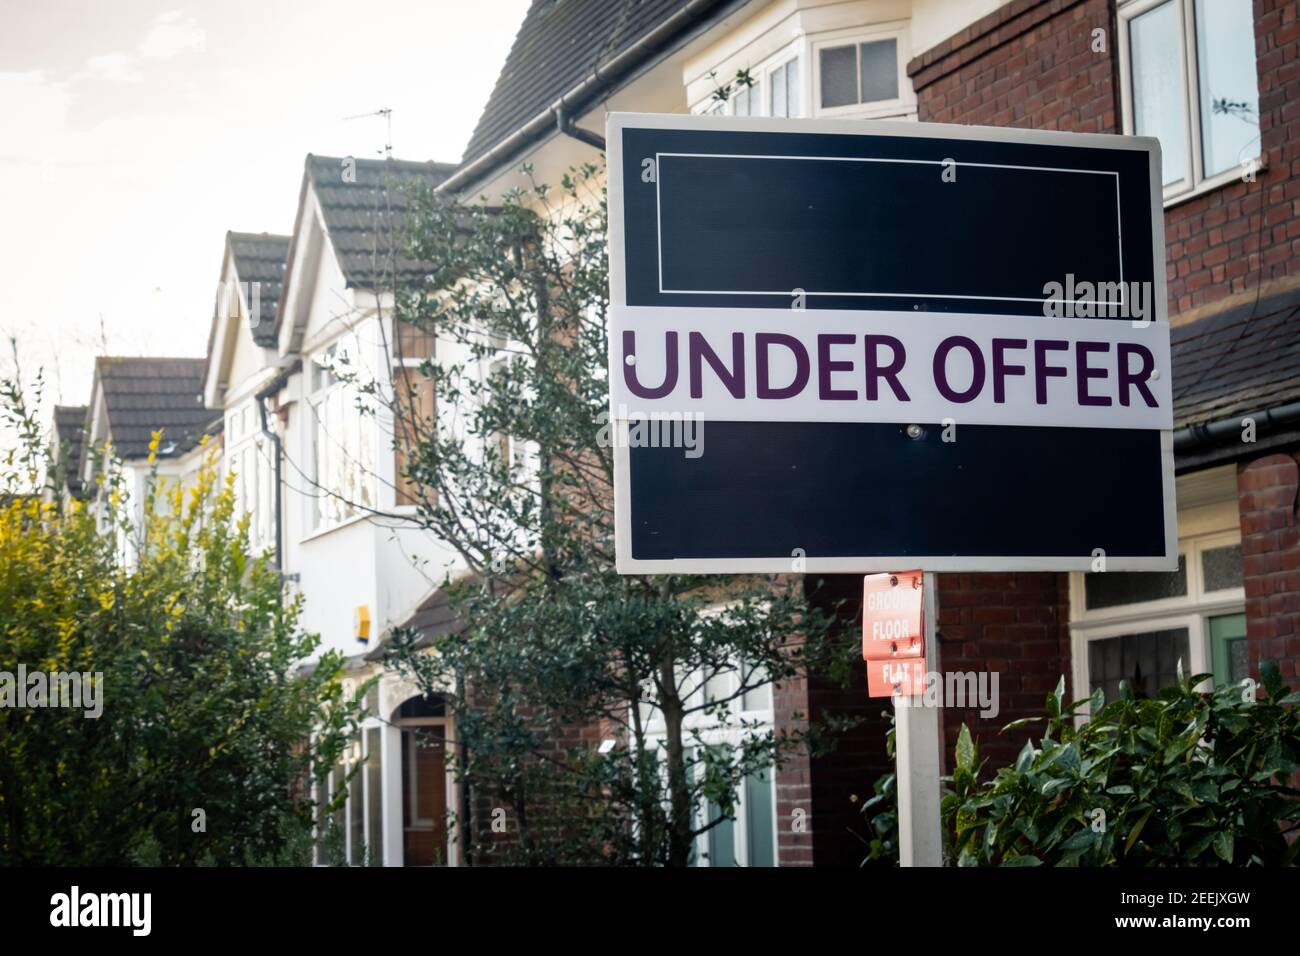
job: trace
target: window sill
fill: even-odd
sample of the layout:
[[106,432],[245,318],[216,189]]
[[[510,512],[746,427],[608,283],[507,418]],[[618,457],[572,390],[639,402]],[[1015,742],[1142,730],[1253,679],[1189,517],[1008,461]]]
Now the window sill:
[[380,515],[376,515],[366,512],[360,513],[331,526],[316,530],[300,538],[298,544],[306,544],[373,517],[394,517],[410,519],[413,525],[418,526],[418,514],[416,505],[397,505]]
[[363,512],[332,525],[318,529],[299,539],[299,544],[303,545],[323,538],[331,534],[369,519],[371,515]]
[[[1163,209],[1168,210],[1187,202],[1197,199],[1234,183],[1243,182],[1240,169],[1226,171],[1204,181],[1190,190],[1166,197],[1163,201]],[[1266,161],[1260,156],[1255,172],[1256,177],[1268,171],[1268,166]]]
[[896,119],[915,120],[918,116],[917,103],[895,100],[881,103],[861,104],[832,108],[820,107],[814,110],[813,117],[819,119],[872,120],[877,119]]

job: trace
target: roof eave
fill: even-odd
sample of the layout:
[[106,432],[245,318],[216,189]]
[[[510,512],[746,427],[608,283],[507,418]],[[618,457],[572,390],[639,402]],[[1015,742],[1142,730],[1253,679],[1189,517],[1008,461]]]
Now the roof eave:
[[529,148],[560,135],[562,121],[583,115],[602,98],[616,92],[648,68],[680,49],[711,28],[718,21],[748,5],[754,0],[692,0],[631,46],[603,64],[597,64],[586,77],[509,136],[469,162],[463,164],[435,191],[461,195],[470,192],[500,168],[527,152]]

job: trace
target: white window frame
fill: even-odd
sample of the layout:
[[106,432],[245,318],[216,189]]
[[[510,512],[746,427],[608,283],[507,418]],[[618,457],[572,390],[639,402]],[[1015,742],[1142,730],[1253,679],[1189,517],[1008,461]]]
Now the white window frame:
[[346,791],[343,807],[343,818],[345,857],[349,867],[363,866],[365,862],[361,855],[361,847],[354,845],[353,818],[357,801],[354,797],[354,782],[360,780],[361,802],[361,836],[364,843],[367,826],[365,799],[366,782],[365,777],[364,732],[358,728],[358,736],[348,742],[345,752],[344,775],[350,777],[346,784]]
[[[346,437],[331,430],[327,437],[330,444],[328,452],[331,456],[343,456],[345,468],[355,469],[359,477],[358,489],[363,481],[370,484],[370,509],[379,508],[379,466],[376,415],[364,415],[351,407],[358,395],[353,386],[330,371],[331,381],[317,388],[316,377],[328,367],[320,361],[326,357],[332,367],[338,348],[354,347],[357,354],[348,353],[349,367],[362,375],[371,371],[362,361],[363,339],[360,329],[354,328],[348,332],[311,350],[304,363],[306,419],[305,435],[314,484],[313,493],[307,500],[308,512],[305,540],[366,518],[369,514],[365,506],[351,500],[346,489],[329,487],[329,476],[320,474],[321,405],[338,395],[342,415],[358,414],[357,432],[360,442],[370,441],[370,467],[357,455],[365,450],[346,447]],[[334,497],[345,512],[336,519],[330,518],[326,512],[327,501]]]
[[[1184,118],[1184,148],[1187,159],[1187,172],[1184,178],[1163,187],[1164,206],[1167,208],[1242,179],[1242,166],[1228,169],[1211,177],[1205,178],[1201,130],[1199,67],[1196,39],[1195,0],[1121,0],[1118,11],[1118,44],[1123,125],[1124,135],[1135,135],[1130,33],[1130,24],[1133,19],[1167,3],[1176,4],[1179,23],[1179,74],[1186,111]],[[1243,163],[1253,158],[1258,169],[1262,159],[1262,137],[1254,157],[1247,157]]]
[[[397,344],[401,326],[400,320],[395,317],[390,320],[389,337],[390,347],[386,373],[391,396],[396,405],[399,388],[406,388],[406,383],[399,380],[398,371],[403,370],[402,374],[410,376],[417,388],[422,384],[434,387],[432,382],[433,370],[437,368],[438,352],[436,337],[431,332],[432,352],[428,357],[398,355]],[[397,515],[415,515],[419,506],[415,504],[398,504],[398,487],[401,477],[396,470],[396,455],[392,454],[393,471],[390,482],[383,483],[384,487],[376,489],[377,494],[383,494],[386,498],[385,504]],[[382,417],[387,420],[387,432],[382,449],[376,448],[376,468],[387,467],[379,464],[380,455],[388,455],[396,450],[391,446],[397,439],[398,424],[390,410],[380,409],[388,413]],[[422,383],[420,370],[427,359],[430,363],[431,369],[429,378]],[[433,420],[430,427],[437,430],[438,409],[435,403]]]
[[[268,440],[262,432],[255,403],[248,401],[229,413],[229,419],[248,425],[247,412],[251,409],[253,426],[240,428],[223,451],[226,470],[235,472],[238,514],[248,513],[250,543],[254,551],[259,552],[273,545],[274,532],[271,515],[274,492],[273,464]],[[251,468],[244,466],[250,460],[253,464]]]
[[[812,38],[809,49],[807,86],[811,92],[811,110],[808,115],[818,118],[877,118],[906,116],[914,119],[917,112],[917,100],[905,67],[911,54],[909,21],[892,21],[865,27],[857,27],[822,33]],[[822,107],[820,57],[823,49],[887,40],[896,39],[898,96],[892,99],[832,107]],[[857,81],[860,87],[860,73]]]
[[[687,715],[683,726],[685,747],[694,748],[698,743],[704,746],[727,745],[736,748],[748,737],[775,730],[775,685],[770,683],[769,707],[756,710],[743,710],[744,694],[729,704],[731,726],[719,726],[716,719],[700,711]],[[736,788],[734,826],[737,866],[749,866],[749,840],[747,782],[745,777]],[[648,745],[657,746],[658,760],[666,760],[666,752],[663,746],[665,727],[662,712],[656,709],[647,712],[643,710],[643,726]],[[776,767],[767,770],[772,791],[772,828],[773,866],[780,867],[779,830],[777,816]],[[708,693],[703,673],[697,669],[681,680],[681,697],[692,707],[694,695]],[[695,837],[695,866],[712,866],[708,856],[708,831]],[[723,696],[730,697],[738,688],[739,676],[733,671],[715,673],[714,678],[728,681]],[[708,808],[705,802],[695,808],[692,823],[693,830],[705,825]],[[703,609],[700,613],[707,616],[721,614],[727,605],[715,605]],[[635,740],[629,730],[629,744],[635,747]]]
[[[534,468],[536,455],[530,443],[507,433],[493,432],[485,437],[484,458],[486,462],[488,447],[495,445],[499,455],[504,450],[503,463],[507,464],[511,477],[524,484],[540,474],[539,461]],[[484,385],[489,388],[493,387],[493,379],[505,370],[509,361],[509,356],[499,355],[486,361]],[[507,347],[504,342],[498,349],[503,350]]]
[[[748,787],[749,777],[742,778],[735,792],[733,827],[736,867],[750,867]],[[761,729],[752,727],[742,732],[741,728],[701,730],[699,740],[703,746],[726,745],[737,748],[745,737],[771,728],[765,724]],[[779,836],[776,807],[776,767],[770,766],[766,771],[769,777],[768,785],[772,790],[772,831],[773,865],[779,867]],[[715,866],[709,854],[710,829],[695,837],[695,865],[701,867]],[[692,823],[692,829],[704,826],[707,821],[708,806],[707,801],[695,807]],[[687,772],[697,772],[700,766],[692,765]],[[688,746],[696,746],[693,740]]]
[[[1137,633],[1186,627],[1188,631],[1189,661],[1183,662],[1186,675],[1212,672],[1212,663],[1208,619],[1226,614],[1245,613],[1244,587],[1206,591],[1203,572],[1203,555],[1206,550],[1241,544],[1240,530],[1236,529],[1211,532],[1188,537],[1179,541],[1179,555],[1186,560],[1187,593],[1181,596],[1093,610],[1086,610],[1084,572],[1072,572],[1070,576],[1070,623],[1073,697],[1080,701],[1091,695],[1087,645],[1090,641]],[[1077,722],[1087,718],[1087,707],[1080,710]]]
[[[384,771],[382,757],[382,743],[383,723],[371,717],[366,717],[362,722],[359,729],[361,748],[361,768],[359,772],[362,780],[362,826],[363,840],[372,854],[371,865],[387,865],[382,824]],[[373,754],[380,767],[380,784],[378,793],[374,792],[368,767],[372,754],[370,743],[371,731],[380,731],[380,743],[378,752]],[[378,803],[381,816],[381,829],[380,846],[369,846],[371,815],[374,804]]]
[[[807,76],[808,64],[805,39],[801,35],[794,40],[762,59],[754,66],[747,68],[753,82],[751,87],[760,103],[761,113],[750,112],[749,117],[775,117],[772,107],[772,74],[793,62],[797,63],[800,76],[800,85],[797,116],[784,118],[802,118],[808,116],[809,97]],[[734,91],[725,101],[714,99],[711,90],[704,98],[692,104],[688,110],[694,115],[718,115],[735,116],[735,96]],[[713,72],[720,76],[722,67],[718,66]],[[734,85],[734,73],[728,83]],[[715,87],[723,84],[715,82]]]
[[[751,82],[748,87],[732,82],[735,87],[729,95],[727,103],[727,114],[744,118],[769,116],[768,105],[765,92],[767,88],[764,84],[762,75],[750,70]],[[750,111],[743,115],[737,113],[737,93],[746,92]],[[754,112],[755,102],[759,108],[759,112]]]
[[797,48],[792,51],[788,49],[782,51],[766,65],[762,69],[762,75],[765,86],[764,102],[767,116],[776,116],[772,99],[774,88],[772,80],[774,74],[794,64],[799,72],[799,93],[797,105],[798,113],[792,116],[788,114],[785,118],[802,118],[805,114],[807,83],[806,76],[806,60],[800,56]]

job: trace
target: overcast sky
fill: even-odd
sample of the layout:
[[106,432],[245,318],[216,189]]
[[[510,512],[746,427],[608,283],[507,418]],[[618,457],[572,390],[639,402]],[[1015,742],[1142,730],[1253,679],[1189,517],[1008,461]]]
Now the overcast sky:
[[157,0],[0,0],[0,332],[6,337],[0,368],[11,368],[7,337],[17,335],[25,379],[44,366],[49,400],[71,405],[87,400],[94,355],[101,354],[101,316],[108,354],[203,355],[226,230],[290,233],[306,153],[363,157],[381,154],[386,132],[382,118],[343,119],[391,107],[395,158],[458,162],[527,7],[527,0]]

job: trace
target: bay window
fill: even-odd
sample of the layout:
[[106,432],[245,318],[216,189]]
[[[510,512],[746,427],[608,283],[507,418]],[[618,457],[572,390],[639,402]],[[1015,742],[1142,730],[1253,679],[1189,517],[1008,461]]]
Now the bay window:
[[367,379],[359,360],[359,343],[355,334],[351,334],[312,357],[309,371],[311,392],[308,403],[310,413],[315,489],[312,530],[324,530],[375,507],[375,429],[370,406],[371,400],[365,390]]
[[814,105],[819,114],[831,116],[843,115],[876,118],[915,112],[915,102],[905,68],[910,51],[908,30],[905,25],[882,24],[865,31],[841,31],[815,39],[812,44],[814,95]]
[[754,80],[750,85],[736,84],[730,98],[733,105],[732,113],[736,116],[759,116],[763,115],[760,81]]
[[768,72],[768,84],[770,91],[770,115],[774,117],[797,117],[801,115],[801,95],[799,69],[799,60],[796,56]]

